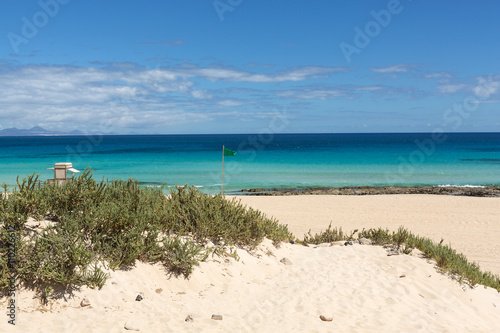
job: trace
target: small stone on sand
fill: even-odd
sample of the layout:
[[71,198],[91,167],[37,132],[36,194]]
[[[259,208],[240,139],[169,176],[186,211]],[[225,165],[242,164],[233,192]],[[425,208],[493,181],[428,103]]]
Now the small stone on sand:
[[124,329],[132,331],[139,331],[139,330],[136,326],[128,324],[125,324],[124,327]]
[[359,244],[364,245],[372,245],[372,241],[366,238],[361,238],[358,240]]
[[211,319],[214,320],[222,320],[223,318],[224,317],[220,314],[212,314],[212,315]]
[[320,315],[320,319],[323,321],[325,321],[329,322],[333,320],[333,317],[329,316]]
[[281,259],[280,262],[286,265],[290,265],[294,264],[287,258],[285,257]]
[[90,306],[90,304],[89,300],[85,297],[84,297],[81,302],[80,305],[82,307]]

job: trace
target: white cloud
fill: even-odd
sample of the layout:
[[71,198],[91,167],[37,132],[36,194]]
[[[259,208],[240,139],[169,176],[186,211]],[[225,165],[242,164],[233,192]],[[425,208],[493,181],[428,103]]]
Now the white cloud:
[[279,91],[275,92],[276,96],[288,98],[307,99],[317,99],[321,100],[332,99],[349,96],[349,95],[346,91],[335,89],[309,89],[305,88],[303,89],[295,89]]
[[487,104],[500,103],[500,100],[472,100],[470,101],[469,102],[469,103],[474,104]]
[[358,91],[377,91],[386,89],[385,87],[381,86],[366,86],[362,87],[356,87],[355,89]]
[[[467,78],[459,80],[455,80],[455,82],[449,82],[453,80],[446,79],[440,84],[436,86],[439,92],[443,94],[452,94],[462,90],[471,93],[473,93],[476,97],[484,99],[488,99],[492,96],[496,96],[500,91],[500,76],[495,76],[492,75],[488,76],[480,76],[473,78]],[[474,78],[477,83],[471,83]]]
[[439,79],[446,78],[451,78],[452,76],[450,73],[446,72],[435,72],[431,73],[428,73],[423,76],[428,79],[435,78],[441,78]]
[[192,96],[197,99],[208,99],[212,98],[212,95],[206,90],[192,90],[191,93]]
[[[156,127],[185,122],[205,121],[217,116],[212,111],[220,107],[236,107],[251,103],[267,94],[266,90],[244,91],[235,87],[215,90],[195,89],[200,80],[231,82],[269,83],[294,82],[327,76],[334,72],[345,70],[341,68],[306,66],[273,73],[258,73],[225,68],[167,68],[145,69],[131,63],[121,64],[96,64],[90,67],[62,66],[43,66],[4,67],[0,73],[0,118],[4,124],[8,123],[20,127],[26,127],[30,124],[38,124],[49,129],[63,125],[70,130],[77,128],[84,131],[100,126],[103,118],[111,121],[115,130],[127,127]],[[251,93],[251,100],[246,100]]]
[[449,94],[454,93],[467,87],[467,85],[463,84],[445,84],[441,85],[438,85],[437,88],[441,93],[445,94]]
[[379,96],[382,92],[387,93],[394,93],[395,91],[387,87],[375,85],[368,86],[346,85],[342,85],[333,88],[323,87],[314,87],[309,86],[301,87],[298,89],[292,89],[275,91],[276,96],[287,98],[306,99],[317,99],[321,100],[334,99],[342,97],[351,99],[359,97],[365,92],[372,93],[372,96]]
[[409,72],[413,70],[415,66],[416,65],[410,64],[397,64],[399,65],[395,65],[386,67],[382,67],[378,68],[372,67],[370,69],[375,72],[382,73],[400,73]]
[[217,103],[217,104],[224,107],[231,107],[240,106],[246,104],[248,103],[246,103],[241,101],[231,100],[224,100]]
[[343,72],[348,70],[342,67],[329,67],[307,66],[305,67],[293,68],[285,71],[281,71],[273,74],[262,74],[254,73],[232,69],[222,68],[199,68],[177,69],[170,70],[174,73],[185,78],[199,77],[212,81],[250,82],[259,83],[281,82],[290,81],[294,82],[314,78],[326,77],[335,72]]
[[486,98],[497,93],[500,89],[500,81],[498,81],[500,78],[498,77],[492,78],[494,77],[490,75],[489,77],[478,77],[476,78],[477,82],[477,84],[473,89],[476,96]]

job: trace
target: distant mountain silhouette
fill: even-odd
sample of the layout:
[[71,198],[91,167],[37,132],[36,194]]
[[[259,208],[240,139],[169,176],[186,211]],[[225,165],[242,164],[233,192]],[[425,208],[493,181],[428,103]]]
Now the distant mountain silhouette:
[[34,135],[41,135],[46,134],[50,131],[48,131],[43,128],[39,126],[36,126],[26,131],[33,134]]
[[80,135],[84,135],[86,134],[78,130],[74,130],[70,132],[54,131],[50,131],[43,128],[39,126],[36,126],[30,129],[19,129],[15,127],[6,129],[0,130],[0,136],[45,136]]

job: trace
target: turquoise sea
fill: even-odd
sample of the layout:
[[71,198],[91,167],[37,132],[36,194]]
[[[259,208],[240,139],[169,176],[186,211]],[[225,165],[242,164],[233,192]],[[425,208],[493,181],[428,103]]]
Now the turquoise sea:
[[266,134],[210,135],[158,135],[13,137],[0,137],[0,183],[15,184],[17,175],[25,176],[37,172],[42,180],[52,178],[53,170],[45,170],[58,162],[72,162],[74,168],[82,170],[88,167],[94,169],[94,178],[119,179],[136,178],[146,186],[156,186],[166,183],[167,189],[175,185],[191,184],[208,193],[220,192],[222,165],[222,145],[239,153],[233,157],[225,157],[224,190],[228,195],[242,189],[255,188],[285,188],[401,185],[446,185],[479,186],[500,185],[500,133],[455,133],[437,134],[425,133],[407,134]]

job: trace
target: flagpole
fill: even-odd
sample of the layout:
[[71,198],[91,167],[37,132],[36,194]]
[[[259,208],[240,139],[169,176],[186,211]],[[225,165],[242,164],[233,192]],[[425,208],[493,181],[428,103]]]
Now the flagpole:
[[221,191],[221,195],[223,195],[223,186],[224,170],[224,146],[223,144],[222,151],[222,174]]

